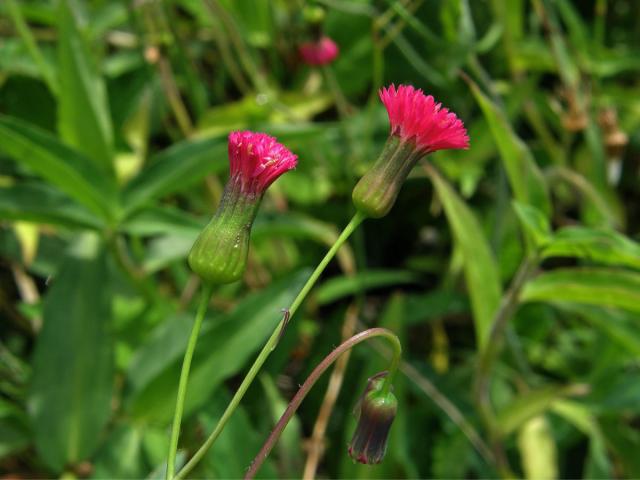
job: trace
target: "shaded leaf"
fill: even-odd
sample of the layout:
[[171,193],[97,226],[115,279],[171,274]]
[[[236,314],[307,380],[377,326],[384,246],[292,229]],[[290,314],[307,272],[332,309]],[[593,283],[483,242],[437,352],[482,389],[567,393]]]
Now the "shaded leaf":
[[19,220],[71,227],[81,227],[93,229],[99,229],[103,224],[89,211],[69,198],[65,195],[45,184],[31,182],[17,184],[7,188],[0,188],[0,219]]
[[331,278],[322,284],[316,291],[316,299],[319,305],[327,304],[348,296],[363,292],[367,290],[415,282],[418,279],[414,273],[407,271],[375,270],[369,270],[365,271],[361,271],[351,276],[344,276]]
[[64,192],[103,218],[109,218],[113,216],[115,193],[115,185],[106,178],[89,159],[59,142],[56,138],[47,132],[22,121],[9,117],[0,115],[0,149],[5,152],[17,162],[25,165],[32,171],[50,182]]
[[605,268],[563,268],[543,273],[528,282],[523,289],[521,297],[522,301],[529,301],[572,302],[621,308],[640,313],[640,274],[634,272]]
[[113,132],[105,86],[78,26],[69,0],[59,0],[58,5],[58,67],[60,88],[58,98],[58,129],[63,139],[70,145],[76,148],[97,163],[103,172],[108,175],[113,175]]
[[33,375],[28,402],[37,449],[43,460],[53,470],[60,473],[66,465],[84,461],[97,447],[102,429],[110,416],[113,381],[113,361],[112,342],[108,329],[111,313],[109,290],[105,283],[108,276],[106,258],[95,238],[84,237],[83,241],[62,266],[44,300],[43,328],[37,339],[33,362]]
[[124,193],[124,204],[128,212],[132,212],[144,204],[163,196],[183,189],[199,180],[209,173],[221,172],[225,170],[228,164],[226,152],[226,142],[221,138],[211,138],[202,140],[186,140],[176,144],[151,159],[151,164],[140,172],[126,187]]

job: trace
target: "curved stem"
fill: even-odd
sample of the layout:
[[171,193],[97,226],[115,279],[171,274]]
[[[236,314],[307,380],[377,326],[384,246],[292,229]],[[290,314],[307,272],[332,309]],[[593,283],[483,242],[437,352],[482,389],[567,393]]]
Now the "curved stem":
[[175,470],[175,462],[178,445],[182,415],[184,410],[184,406],[190,368],[196,345],[203,319],[207,309],[209,300],[212,294],[213,289],[213,285],[209,284],[204,284],[202,294],[184,357],[180,377],[175,410],[172,427],[169,451],[167,462],[167,468],[165,478],[168,480],[173,477]]
[[[384,328],[372,328],[355,335],[341,344],[322,360],[309,376],[290,402],[273,430],[252,462],[250,467],[245,476],[245,480],[253,478],[276,443],[289,421],[313,386],[323,373],[344,353],[358,344],[371,338],[380,336],[390,341],[394,350],[394,355],[386,380],[393,376],[400,361],[401,347],[398,337],[389,330]],[[390,383],[385,381],[385,389]]]
[[293,301],[284,317],[278,324],[256,359],[212,432],[200,448],[183,468],[175,475],[174,480],[183,479],[197,464],[215,442],[264,363],[277,344],[288,319],[293,316],[328,264],[343,244],[366,217],[358,211],[344,229],[336,241],[318,265]]

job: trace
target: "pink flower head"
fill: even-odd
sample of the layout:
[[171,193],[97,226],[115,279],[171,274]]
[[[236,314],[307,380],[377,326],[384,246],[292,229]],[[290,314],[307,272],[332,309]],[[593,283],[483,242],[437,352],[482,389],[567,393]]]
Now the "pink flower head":
[[469,145],[469,138],[463,123],[454,113],[445,108],[430,95],[425,95],[421,89],[416,89],[412,86],[400,85],[397,89],[393,83],[390,87],[381,89],[379,93],[380,98],[387,110],[391,127],[391,134],[399,137],[403,141],[415,143],[417,149],[426,154],[445,149],[467,149]]
[[230,177],[240,182],[242,193],[260,195],[282,174],[296,167],[298,158],[273,137],[266,134],[247,131],[230,132],[228,140],[228,149],[230,165]]
[[312,66],[319,66],[329,64],[338,56],[339,50],[338,46],[333,40],[326,36],[322,36],[319,40],[312,42],[307,42],[300,45],[299,50],[301,56],[305,63]]

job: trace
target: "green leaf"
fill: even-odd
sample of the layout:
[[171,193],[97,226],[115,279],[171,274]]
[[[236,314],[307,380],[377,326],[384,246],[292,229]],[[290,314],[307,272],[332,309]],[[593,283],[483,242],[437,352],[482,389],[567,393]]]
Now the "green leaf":
[[538,249],[549,242],[552,236],[549,221],[541,211],[534,207],[515,201],[513,203],[514,210],[524,229],[527,235],[531,240],[534,247]]
[[[288,307],[310,273],[305,270],[274,283],[260,292],[248,296],[230,313],[204,323],[193,362],[188,387],[185,415],[202,405],[221,382],[241,369],[254,352],[260,347],[282,316],[281,308]],[[170,419],[173,411],[182,356],[190,326],[183,324],[184,335],[168,339],[177,345],[163,351],[165,343],[158,345],[156,341],[167,342],[167,335],[153,336],[137,355],[147,357],[145,361],[132,361],[132,367],[127,376],[133,388],[127,401],[128,408],[136,418],[165,422]],[[154,359],[165,367],[155,375],[141,374],[139,369],[146,369],[151,355],[150,350],[156,352]]]
[[335,301],[367,290],[415,282],[418,278],[413,272],[405,271],[377,270],[368,270],[366,271],[361,271],[351,276],[343,276],[331,278],[322,284],[316,291],[316,299],[319,305],[324,305]]
[[45,179],[101,217],[107,219],[112,217],[116,197],[115,184],[109,182],[90,160],[77,152],[62,144],[53,136],[47,132],[22,121],[9,117],[0,115],[0,149],[5,152],[17,162],[25,165],[32,171]]
[[589,305],[584,305],[569,303],[563,304],[558,308],[571,314],[579,316],[592,325],[604,335],[621,348],[636,356],[640,357],[640,335],[638,335],[638,327],[640,327],[635,316],[622,310],[614,310],[606,308]]
[[141,171],[126,187],[124,193],[124,203],[127,212],[132,212],[144,204],[163,196],[183,189],[199,180],[209,173],[219,173],[225,171],[228,164],[225,141],[220,137],[201,140],[187,140],[174,145],[161,153],[151,160],[151,165]]
[[584,434],[588,436],[590,440],[589,447],[589,460],[586,467],[587,471],[583,478],[610,478],[612,467],[608,457],[605,440],[595,415],[585,406],[577,402],[566,400],[561,400],[554,403],[552,407],[552,411],[563,418]]
[[54,471],[59,473],[67,466],[87,459],[98,445],[102,429],[110,416],[113,382],[113,361],[112,340],[108,330],[111,314],[111,309],[106,258],[95,237],[86,236],[67,259],[54,279],[44,300],[43,327],[37,339],[33,362],[33,376],[28,398],[28,404],[38,452],[45,463]]
[[58,129],[62,138],[70,145],[76,148],[96,163],[105,174],[113,175],[113,133],[105,85],[96,66],[97,62],[91,55],[83,37],[78,28],[78,24],[68,0],[59,0],[58,5],[58,68],[60,85],[58,99]]
[[[239,478],[244,474],[266,438],[267,432],[258,432],[251,422],[251,418],[241,404],[231,417],[216,443],[207,453],[202,464],[203,472],[193,477],[228,479]],[[212,431],[230,400],[230,395],[225,389],[214,396],[205,411],[201,413],[198,417],[206,432]],[[256,478],[282,478],[275,469],[273,459],[268,457],[258,473]]]
[[25,413],[16,406],[4,399],[0,397],[0,460],[14,453],[23,449],[29,445],[30,441],[30,434],[27,419]]
[[542,175],[529,149],[513,130],[511,125],[504,112],[482,93],[478,86],[473,82],[468,80],[470,87],[487,121],[499,151],[512,189],[515,197],[520,203],[533,205],[547,215],[551,212],[551,205],[546,184]]
[[464,258],[464,269],[467,288],[470,296],[476,332],[476,339],[480,348],[484,348],[489,334],[489,330],[501,299],[501,288],[496,261],[485,237],[479,222],[472,212],[452,188],[435,170],[431,169],[429,173],[442,204],[455,240]]
[[21,220],[46,224],[94,229],[99,229],[104,225],[92,213],[63,194],[47,185],[42,183],[29,182],[17,184],[7,188],[0,188],[0,219]]
[[640,269],[640,244],[613,230],[603,229],[596,229],[580,226],[560,228],[554,235],[552,240],[542,250],[542,258],[557,257],[573,257],[585,259],[608,265],[617,265]]
[[557,449],[549,423],[544,415],[537,415],[526,421],[519,431],[518,436],[518,446],[526,479],[532,480],[543,479],[553,479],[558,478]]
[[604,268],[563,268],[543,273],[528,282],[523,289],[521,296],[522,301],[571,302],[620,308],[635,312],[640,313],[640,274],[628,271]]
[[583,392],[583,387],[578,385],[566,386],[547,385],[536,390],[532,390],[520,395],[513,401],[501,409],[497,414],[496,423],[503,435],[506,436],[514,432],[530,419],[545,412],[554,402],[568,395]]

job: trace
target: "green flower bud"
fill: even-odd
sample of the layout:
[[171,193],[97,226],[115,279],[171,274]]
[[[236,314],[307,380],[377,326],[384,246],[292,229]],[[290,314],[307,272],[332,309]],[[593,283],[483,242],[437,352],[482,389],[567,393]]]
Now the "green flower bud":
[[415,149],[415,146],[408,142],[404,142],[396,136],[390,136],[385,145],[382,152],[370,170],[362,177],[353,190],[352,197],[356,208],[371,218],[379,218],[385,216],[393,206],[400,190],[409,173],[423,154]]
[[207,283],[218,284],[230,283],[241,279],[246,267],[251,228],[265,191],[279,176],[296,167],[297,157],[273,138],[263,133],[243,132],[232,132],[229,137],[230,178],[226,186],[219,206],[213,218],[198,237],[188,256],[188,262],[192,270]]

